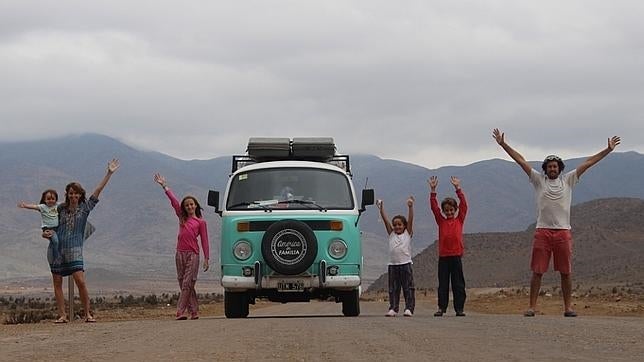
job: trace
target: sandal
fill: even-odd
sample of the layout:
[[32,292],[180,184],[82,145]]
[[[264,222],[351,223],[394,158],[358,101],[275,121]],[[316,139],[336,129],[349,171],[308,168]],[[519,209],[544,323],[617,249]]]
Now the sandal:
[[190,320],[195,320],[199,319],[199,316],[198,315],[194,315],[190,317]]
[[60,317],[53,322],[55,324],[64,324],[69,322],[69,321],[66,316],[61,316],[63,317]]
[[96,319],[92,316],[90,316],[86,318],[85,321],[87,323],[95,323],[96,321]]
[[577,315],[575,311],[567,311],[564,313],[564,317],[577,317]]
[[534,317],[535,315],[535,314],[534,310],[530,309],[529,309],[525,312],[523,313],[524,317]]
[[179,316],[178,317],[177,315],[176,320],[187,320],[187,316],[183,315]]

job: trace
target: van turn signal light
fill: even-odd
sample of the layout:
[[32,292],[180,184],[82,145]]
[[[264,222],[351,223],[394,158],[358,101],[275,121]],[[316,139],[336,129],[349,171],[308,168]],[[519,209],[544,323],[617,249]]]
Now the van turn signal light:
[[330,222],[330,230],[337,231],[342,231],[343,229],[343,225],[342,221],[337,220],[333,220],[331,221]]

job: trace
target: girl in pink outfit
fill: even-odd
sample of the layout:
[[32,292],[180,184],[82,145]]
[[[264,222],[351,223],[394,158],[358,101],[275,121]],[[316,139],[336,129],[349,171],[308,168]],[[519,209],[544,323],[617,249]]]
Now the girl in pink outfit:
[[190,314],[190,319],[198,319],[198,302],[195,288],[199,267],[199,247],[197,237],[200,238],[202,250],[204,255],[203,270],[207,271],[209,267],[209,245],[206,221],[202,218],[201,207],[194,196],[186,196],[180,203],[167,185],[166,179],[156,172],[153,179],[164,189],[179,220],[179,232],[177,240],[177,248],[175,257],[177,272],[177,276],[181,290],[177,305],[176,320],[187,320],[186,311]]

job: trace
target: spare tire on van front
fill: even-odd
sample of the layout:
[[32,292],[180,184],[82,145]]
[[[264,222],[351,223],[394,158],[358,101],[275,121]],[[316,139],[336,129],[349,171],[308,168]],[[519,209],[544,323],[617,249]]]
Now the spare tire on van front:
[[262,240],[262,254],[268,266],[278,273],[286,275],[295,275],[303,273],[310,267],[317,257],[318,247],[317,239],[312,229],[306,224],[298,220],[286,219],[273,223],[266,231]]

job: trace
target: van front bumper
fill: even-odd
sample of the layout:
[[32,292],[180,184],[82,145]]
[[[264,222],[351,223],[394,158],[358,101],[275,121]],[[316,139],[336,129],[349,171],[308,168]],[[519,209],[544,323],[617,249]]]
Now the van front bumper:
[[322,286],[318,276],[313,275],[299,276],[273,276],[262,276],[260,284],[256,286],[255,277],[231,276],[223,276],[221,280],[221,284],[227,291],[239,291],[253,289],[278,289],[278,283],[287,282],[299,282],[303,283],[305,289],[318,288],[343,289],[352,289],[361,285],[361,277],[356,275],[342,276],[326,276],[326,279]]

